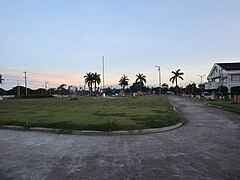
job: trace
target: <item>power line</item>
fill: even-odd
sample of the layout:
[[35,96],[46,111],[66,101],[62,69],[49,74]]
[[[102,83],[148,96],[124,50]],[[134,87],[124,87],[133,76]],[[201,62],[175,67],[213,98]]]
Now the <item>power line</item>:
[[12,81],[17,81],[21,79],[12,79],[6,78],[3,80]]

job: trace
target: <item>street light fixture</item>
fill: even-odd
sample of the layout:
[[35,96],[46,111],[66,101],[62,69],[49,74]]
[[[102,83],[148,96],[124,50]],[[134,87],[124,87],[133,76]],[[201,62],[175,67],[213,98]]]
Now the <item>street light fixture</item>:
[[159,96],[161,100],[161,70],[160,66],[154,66],[158,68],[159,74]]

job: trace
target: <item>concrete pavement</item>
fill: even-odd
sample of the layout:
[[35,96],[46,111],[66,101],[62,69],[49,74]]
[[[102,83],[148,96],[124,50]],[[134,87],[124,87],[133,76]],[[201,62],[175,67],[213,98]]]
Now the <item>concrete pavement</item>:
[[20,131],[0,130],[0,179],[240,179],[240,115],[219,109],[203,104],[172,96],[170,100],[185,119],[185,124],[180,128],[167,132],[142,135],[100,136],[84,136]]

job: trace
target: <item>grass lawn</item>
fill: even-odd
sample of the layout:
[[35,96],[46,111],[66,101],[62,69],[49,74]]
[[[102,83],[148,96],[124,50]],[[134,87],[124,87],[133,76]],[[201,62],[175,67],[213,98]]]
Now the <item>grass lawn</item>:
[[57,128],[66,130],[70,129],[77,130],[115,131],[116,130],[130,130],[152,128],[156,128],[170,126],[182,121],[180,116],[174,111],[166,96],[162,98],[161,102],[157,96],[145,96],[143,97],[125,97],[107,98],[93,97],[92,99],[89,97],[79,97],[79,100],[75,101],[71,101],[67,98],[32,99],[16,99],[0,101],[0,126],[5,125],[18,125],[28,127],[42,127]]
[[210,104],[211,104],[219,106],[227,109],[234,112],[240,113],[240,104],[237,104],[230,100],[212,100],[207,102]]

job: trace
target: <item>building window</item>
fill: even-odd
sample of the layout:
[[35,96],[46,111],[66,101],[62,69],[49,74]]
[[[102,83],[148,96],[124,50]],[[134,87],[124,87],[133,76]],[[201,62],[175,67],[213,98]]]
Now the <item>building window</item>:
[[238,75],[231,75],[231,81],[240,81],[240,74],[236,74]]
[[220,78],[215,78],[214,80],[213,78],[213,82],[220,82]]

